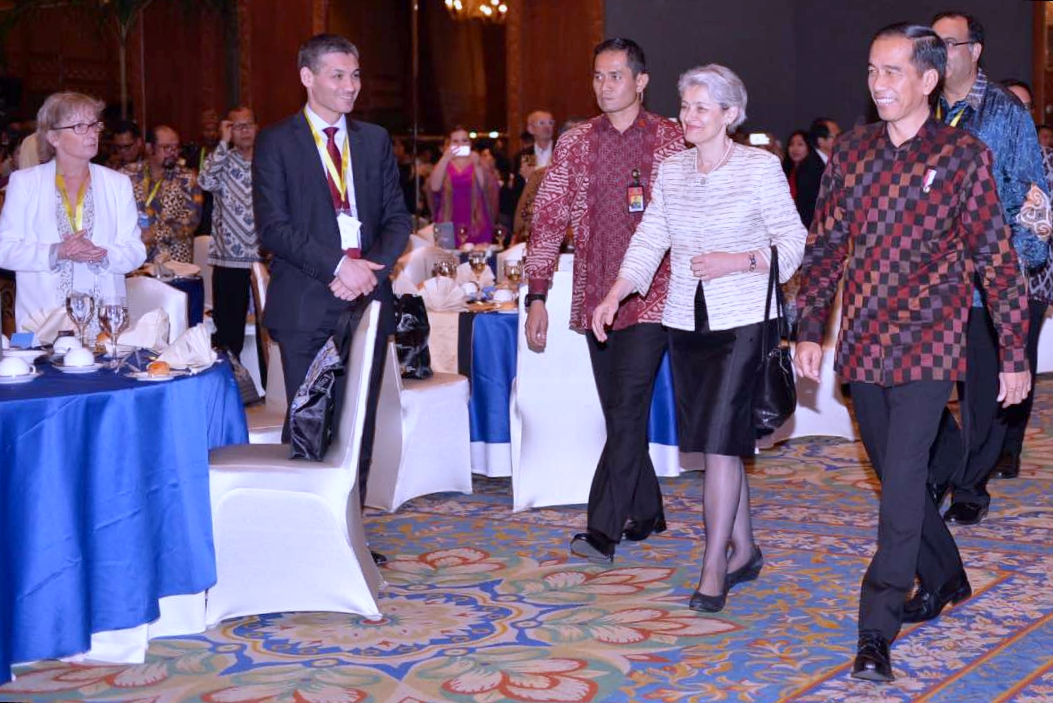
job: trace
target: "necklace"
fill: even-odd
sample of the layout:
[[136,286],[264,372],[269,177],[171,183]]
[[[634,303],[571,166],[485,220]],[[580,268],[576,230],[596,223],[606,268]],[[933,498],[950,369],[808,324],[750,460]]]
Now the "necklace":
[[723,166],[729,158],[735,142],[729,139],[726,147],[722,155],[715,165],[706,173],[699,172],[698,169],[701,165],[696,158],[695,180],[696,184],[700,186],[706,183],[707,177]]

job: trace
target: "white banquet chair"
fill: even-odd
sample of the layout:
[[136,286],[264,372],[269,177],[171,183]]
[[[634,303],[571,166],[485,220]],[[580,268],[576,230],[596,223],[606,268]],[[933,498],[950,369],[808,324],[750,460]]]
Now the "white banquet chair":
[[133,328],[137,320],[147,313],[159,308],[167,314],[169,321],[169,343],[178,338],[188,327],[188,298],[187,294],[156,279],[146,276],[134,276],[126,279],[126,296],[128,307],[129,329]]
[[289,460],[289,445],[236,445],[213,450],[210,455],[210,488],[217,566],[217,583],[207,594],[206,621],[210,626],[231,617],[274,612],[318,611],[355,613],[374,620],[380,617],[377,597],[382,580],[367,545],[361,516],[357,474],[375,337],[378,327],[380,302],[372,302],[353,336],[346,378],[346,392],[336,437],[323,462]]
[[404,502],[419,496],[442,492],[472,493],[469,416],[468,412],[469,384],[466,377],[457,374],[435,373],[428,380],[403,379],[394,345],[389,342],[378,404],[372,464],[367,485],[366,505],[395,512]]
[[594,473],[606,439],[606,428],[593,375],[585,336],[569,329],[572,288],[572,272],[556,271],[546,305],[549,319],[546,349],[540,353],[528,349],[524,331],[526,314],[521,297],[518,338],[517,374],[510,399],[513,509],[519,511],[535,507],[586,503]]
[[497,267],[497,282],[502,283],[505,279],[505,275],[504,271],[506,262],[511,262],[522,261],[525,255],[526,243],[519,243],[497,254],[496,269]]
[[204,289],[204,308],[207,312],[213,308],[213,302],[211,281],[212,277],[212,266],[208,261],[209,250],[212,240],[212,235],[199,235],[194,238],[193,249],[193,263],[200,268],[200,276],[202,280]]

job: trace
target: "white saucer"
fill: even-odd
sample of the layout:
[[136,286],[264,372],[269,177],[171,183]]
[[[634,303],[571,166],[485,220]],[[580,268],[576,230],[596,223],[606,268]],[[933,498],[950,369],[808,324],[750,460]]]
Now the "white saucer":
[[159,382],[168,381],[186,375],[186,372],[173,372],[166,376],[150,376],[149,373],[144,371],[145,372],[131,372],[125,375],[130,378],[140,381],[151,382]]
[[103,367],[101,363],[95,363],[84,366],[68,366],[58,363],[53,363],[53,366],[61,372],[71,374],[85,374],[94,372]]
[[32,349],[11,348],[3,350],[0,357],[5,357],[20,358],[30,363],[47,354],[47,350],[36,348]]
[[17,376],[0,377],[0,385],[13,385],[27,383],[42,375],[41,372],[38,371],[33,373]]

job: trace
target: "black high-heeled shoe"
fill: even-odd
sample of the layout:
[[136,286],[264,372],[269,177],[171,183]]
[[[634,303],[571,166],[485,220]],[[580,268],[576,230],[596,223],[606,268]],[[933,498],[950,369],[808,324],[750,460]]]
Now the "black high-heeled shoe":
[[652,533],[659,534],[667,530],[667,525],[664,516],[664,512],[660,512],[658,515],[647,520],[638,521],[631,519],[627,523],[623,532],[623,538],[630,541],[641,541],[647,539]]
[[753,543],[751,558],[746,564],[728,574],[728,578],[729,588],[739,584],[757,579],[763,567],[763,556],[759,547]]
[[704,594],[699,590],[695,590],[692,595],[689,602],[689,608],[696,611],[703,612],[714,613],[722,611],[725,607],[730,584],[728,576],[726,574],[723,584],[722,592],[717,595],[712,595]]

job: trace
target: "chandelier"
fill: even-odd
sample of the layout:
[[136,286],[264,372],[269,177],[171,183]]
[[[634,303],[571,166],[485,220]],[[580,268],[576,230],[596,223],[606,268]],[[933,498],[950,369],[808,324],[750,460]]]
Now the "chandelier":
[[508,11],[507,0],[444,0],[447,9],[455,20],[468,20],[477,19],[485,21],[499,23],[505,21]]

